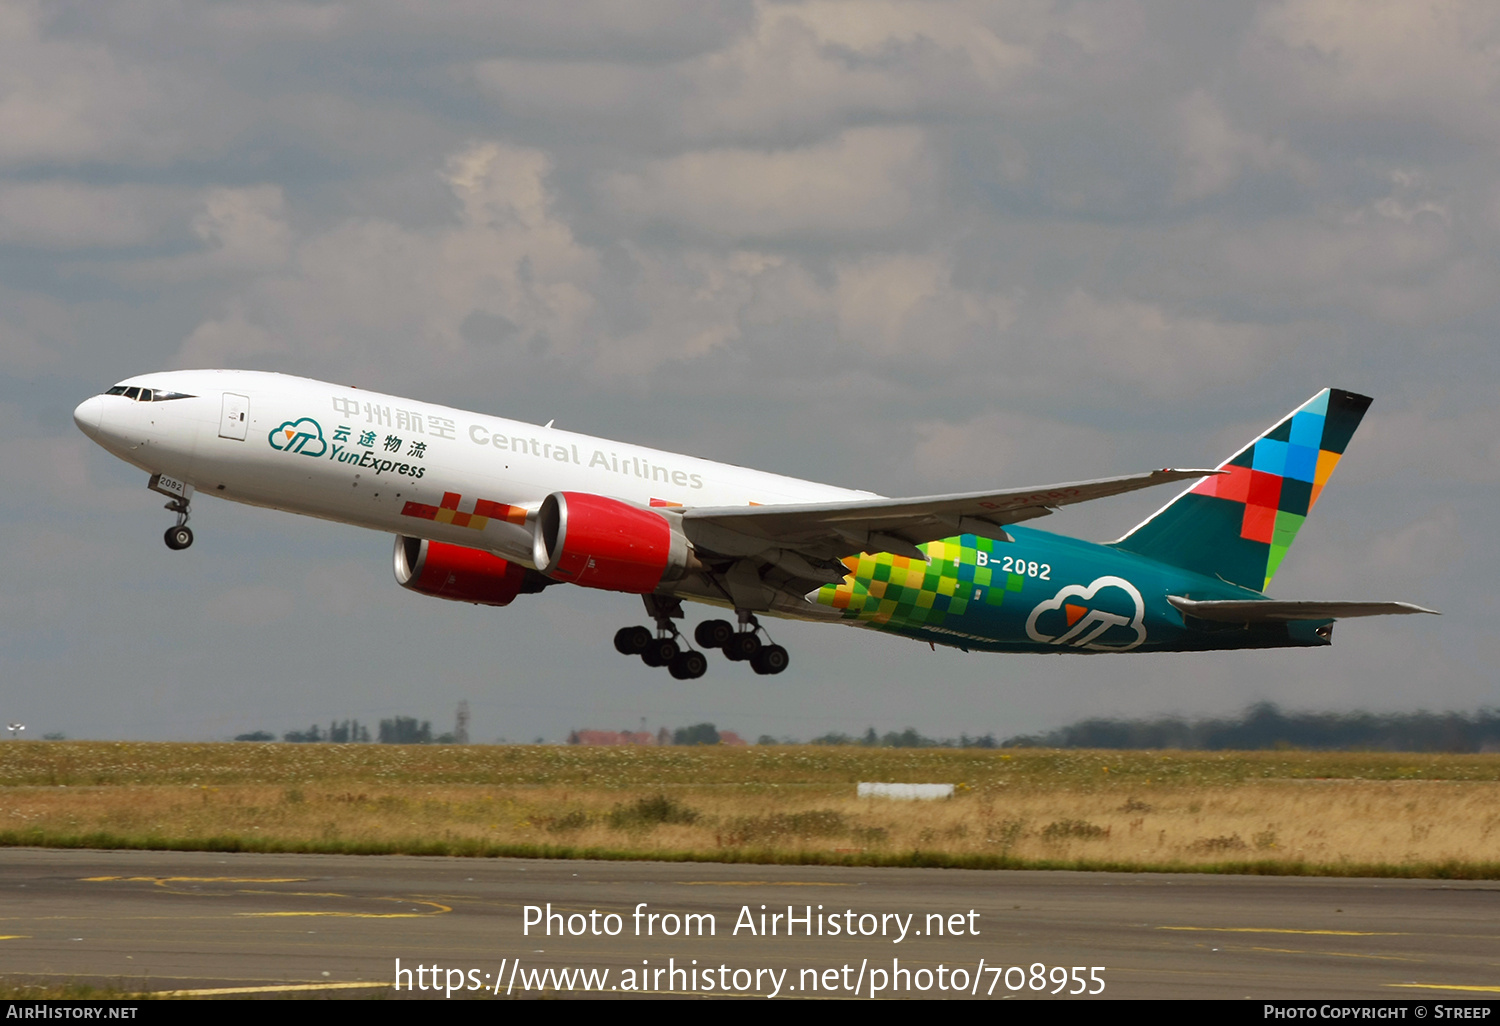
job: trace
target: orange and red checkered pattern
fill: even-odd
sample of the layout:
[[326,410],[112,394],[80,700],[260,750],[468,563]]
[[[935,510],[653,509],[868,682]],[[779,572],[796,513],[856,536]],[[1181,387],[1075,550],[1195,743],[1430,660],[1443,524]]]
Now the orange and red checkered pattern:
[[403,515],[475,530],[483,530],[492,519],[523,526],[527,516],[527,509],[485,499],[476,499],[473,512],[463,512],[458,508],[462,500],[461,493],[445,492],[438,506],[408,501],[401,510]]

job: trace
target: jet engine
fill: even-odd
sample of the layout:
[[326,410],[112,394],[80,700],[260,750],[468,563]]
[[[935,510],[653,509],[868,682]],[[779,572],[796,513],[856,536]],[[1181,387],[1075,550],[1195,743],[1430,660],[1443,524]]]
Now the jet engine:
[[394,569],[397,582],[407,589],[438,598],[495,606],[509,605],[519,593],[537,593],[552,582],[519,564],[509,562],[488,552],[466,547],[398,535],[395,542]]
[[663,581],[674,581],[700,566],[678,520],[664,512],[589,493],[555,491],[544,500],[537,515],[532,559],[539,571],[551,579],[599,589],[644,594],[653,592]]

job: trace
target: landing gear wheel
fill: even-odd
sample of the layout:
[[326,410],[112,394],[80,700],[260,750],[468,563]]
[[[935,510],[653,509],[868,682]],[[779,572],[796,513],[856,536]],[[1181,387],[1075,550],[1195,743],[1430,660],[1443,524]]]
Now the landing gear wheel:
[[650,641],[641,654],[643,661],[647,666],[654,667],[668,666],[679,656],[679,649],[674,639],[670,638],[655,638]]
[[734,626],[725,620],[710,620],[699,624],[694,633],[695,642],[704,648],[722,648],[734,634]]
[[669,671],[672,677],[681,680],[695,679],[703,676],[707,669],[707,659],[701,652],[690,650],[678,654],[669,664]]
[[743,661],[752,659],[761,649],[761,643],[759,637],[753,632],[742,632],[731,635],[730,639],[723,645],[724,654],[730,661]]
[[781,646],[772,644],[761,648],[750,660],[755,673],[762,675],[772,675],[781,673],[786,669],[789,663],[789,656],[786,649]]
[[614,644],[617,651],[625,655],[637,655],[642,654],[653,639],[651,631],[641,626],[621,628],[615,635]]
[[181,486],[186,490],[180,495],[172,491],[164,491],[158,485],[162,475],[158,474],[152,476],[148,484],[150,489],[172,496],[172,501],[165,504],[164,508],[177,515],[176,524],[165,532],[164,538],[168,548],[175,551],[188,548],[193,543],[193,531],[186,526],[191,513],[189,501],[192,493],[191,485]]

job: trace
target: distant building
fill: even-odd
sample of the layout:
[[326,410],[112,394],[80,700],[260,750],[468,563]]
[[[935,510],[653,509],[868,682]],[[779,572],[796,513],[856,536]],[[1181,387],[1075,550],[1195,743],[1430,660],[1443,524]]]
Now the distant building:
[[719,731],[719,743],[723,745],[746,745],[749,743],[736,733],[731,731]]
[[597,746],[606,745],[634,745],[653,746],[658,743],[656,736],[648,732],[585,730],[574,730],[568,737],[568,744]]

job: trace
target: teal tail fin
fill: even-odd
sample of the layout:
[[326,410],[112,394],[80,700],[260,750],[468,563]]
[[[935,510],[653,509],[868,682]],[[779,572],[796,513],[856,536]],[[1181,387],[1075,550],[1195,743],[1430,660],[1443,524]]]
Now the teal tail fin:
[[1325,389],[1219,467],[1227,473],[1203,479],[1114,544],[1118,548],[1258,591],[1265,591],[1372,400],[1368,397],[1336,389]]

